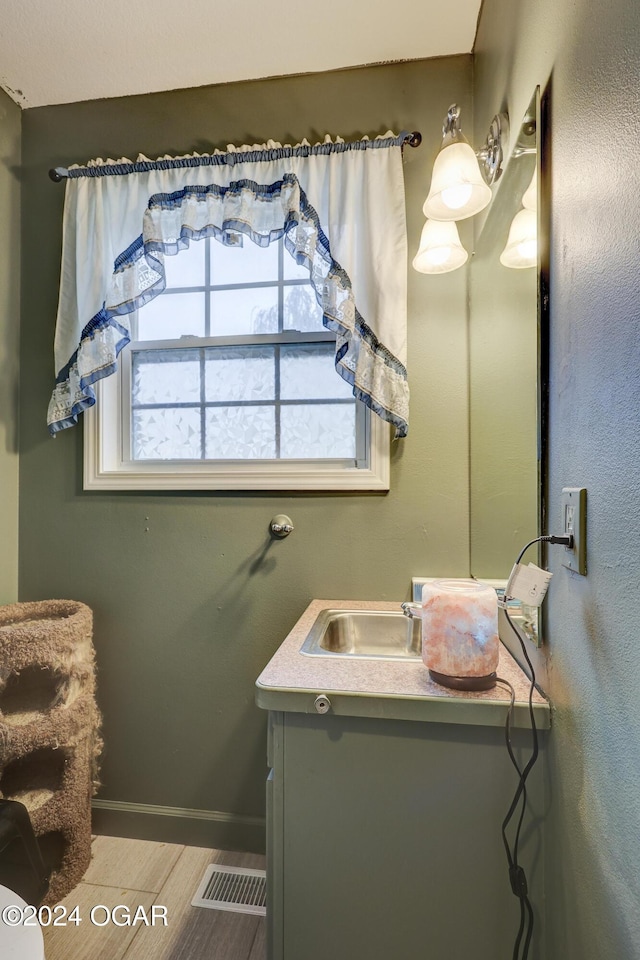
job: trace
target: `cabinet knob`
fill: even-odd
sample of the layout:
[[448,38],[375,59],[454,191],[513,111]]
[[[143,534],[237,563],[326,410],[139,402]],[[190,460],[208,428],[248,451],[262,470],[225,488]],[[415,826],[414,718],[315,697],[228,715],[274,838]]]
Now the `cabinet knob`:
[[331,703],[329,699],[326,695],[320,695],[315,699],[314,703],[316,711],[320,714],[325,714],[329,711],[331,707]]

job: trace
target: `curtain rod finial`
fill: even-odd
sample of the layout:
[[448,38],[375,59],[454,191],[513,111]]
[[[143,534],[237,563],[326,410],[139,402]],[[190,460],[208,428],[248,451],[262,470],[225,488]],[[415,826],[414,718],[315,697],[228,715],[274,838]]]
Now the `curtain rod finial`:
[[50,179],[54,182],[60,182],[65,178],[62,172],[62,168],[51,168],[49,171],[49,175]]

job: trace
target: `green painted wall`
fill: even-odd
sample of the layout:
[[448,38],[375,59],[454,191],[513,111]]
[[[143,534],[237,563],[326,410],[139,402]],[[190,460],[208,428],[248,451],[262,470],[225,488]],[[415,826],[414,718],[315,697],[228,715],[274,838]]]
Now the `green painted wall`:
[[[316,140],[328,132],[348,138],[416,127],[425,134],[422,147],[405,152],[409,243],[412,256],[423,224],[422,207],[446,109],[454,99],[470,117],[471,57],[466,56],[29,110],[24,113],[24,257],[21,433],[20,598],[73,597],[93,607],[106,747],[101,798],[254,816],[264,813],[265,717],[253,704],[255,678],[312,597],[406,599],[411,575],[468,575],[468,490],[466,272],[428,279],[409,270],[409,367],[412,396],[410,436],[393,449],[391,491],[386,495],[263,495],[83,493],[81,473],[82,430],[67,430],[53,442],[45,431],[45,414],[52,384],[52,345],[56,309],[64,187],[48,180],[47,168],[97,157],[176,154],[247,142]],[[296,529],[286,541],[270,543],[267,527],[273,514],[290,514]]]
[[0,604],[16,601],[18,594],[18,410],[20,304],[20,182],[19,171],[21,156],[21,111],[4,92],[0,89],[0,546]]
[[554,574],[547,601],[546,657],[555,718],[549,742],[549,782],[546,896],[549,940],[543,955],[551,960],[630,960],[640,955],[640,667],[636,597],[640,574],[640,427],[640,338],[638,330],[638,226],[640,219],[637,147],[640,124],[640,17],[634,0],[612,0],[601,12],[587,0],[484,0],[476,47],[474,93],[476,135],[479,139],[503,102],[513,117],[521,117],[536,83],[551,81],[551,191],[550,294],[551,316],[549,527],[555,531],[562,521],[559,498],[563,485],[588,487],[588,575],[584,579],[561,566],[561,549],[550,550],[550,567]]

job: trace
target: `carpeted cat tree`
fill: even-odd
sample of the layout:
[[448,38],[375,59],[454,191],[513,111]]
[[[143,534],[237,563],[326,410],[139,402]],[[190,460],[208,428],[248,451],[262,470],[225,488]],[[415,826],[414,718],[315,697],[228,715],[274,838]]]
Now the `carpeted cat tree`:
[[99,733],[100,717],[95,700],[95,670],[92,637],[92,611],[82,603],[63,599],[28,603],[18,603],[0,607],[0,797],[20,801],[27,807],[44,859],[52,871],[46,903],[52,906],[77,885],[89,865],[91,854],[91,798],[97,785],[97,761],[102,745]]

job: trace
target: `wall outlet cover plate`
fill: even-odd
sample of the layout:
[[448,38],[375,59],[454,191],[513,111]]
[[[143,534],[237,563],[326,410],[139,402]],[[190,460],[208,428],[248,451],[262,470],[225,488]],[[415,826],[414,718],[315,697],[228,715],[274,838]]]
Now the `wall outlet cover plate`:
[[574,539],[572,548],[565,548],[565,556],[562,562],[564,566],[582,575],[586,575],[587,571],[586,562],[586,488],[562,488],[562,514],[564,527],[563,532],[567,534],[572,534]]

